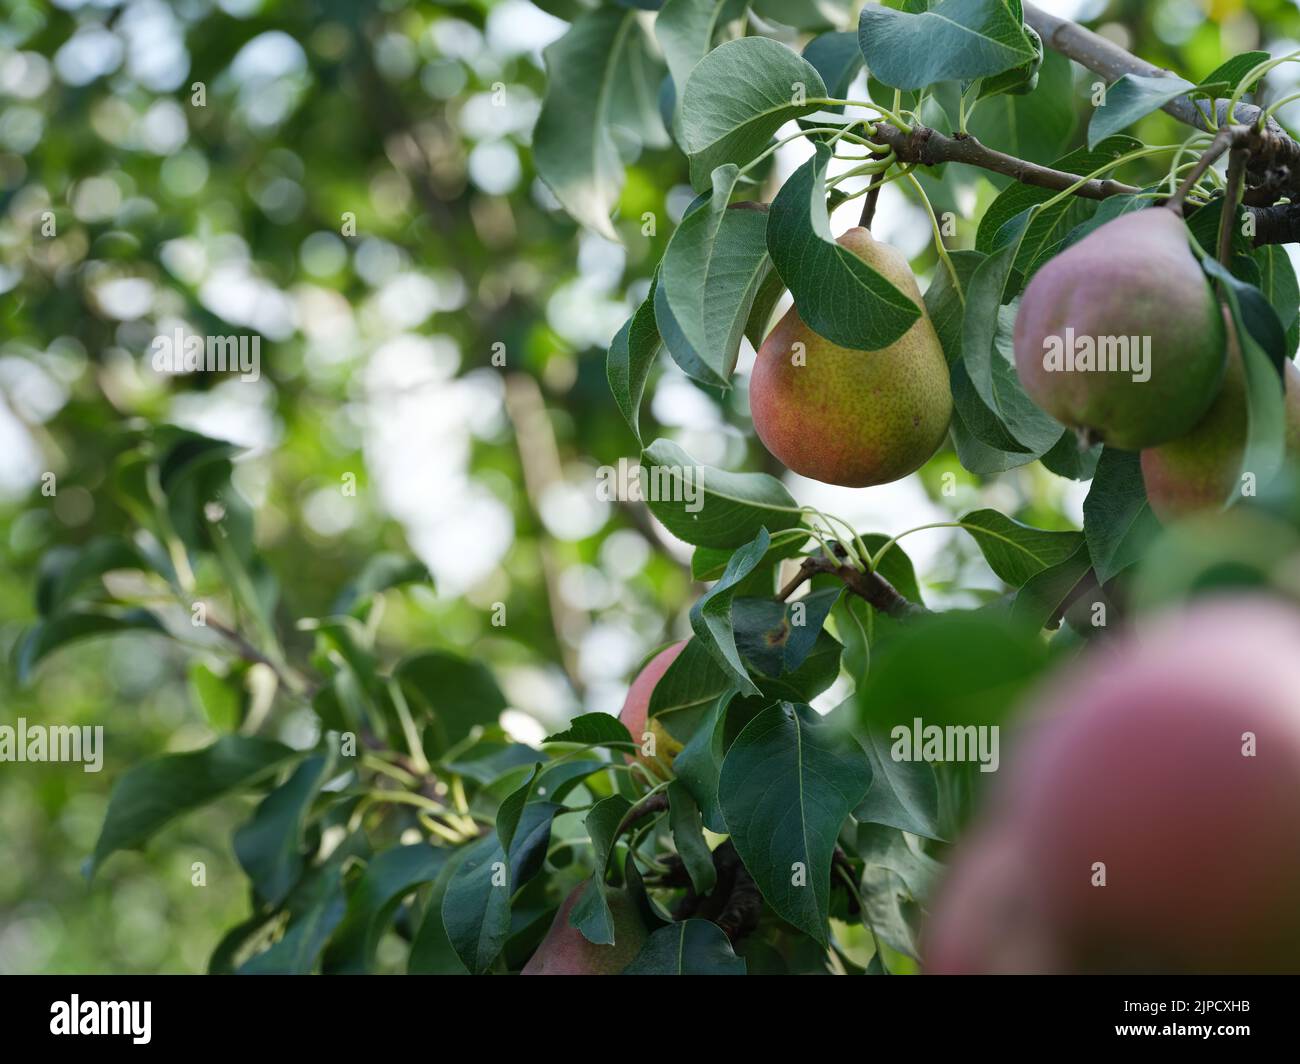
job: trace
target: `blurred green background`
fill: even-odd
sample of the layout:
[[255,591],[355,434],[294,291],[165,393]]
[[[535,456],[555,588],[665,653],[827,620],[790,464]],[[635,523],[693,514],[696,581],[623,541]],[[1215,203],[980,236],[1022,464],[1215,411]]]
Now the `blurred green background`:
[[[456,3],[101,0],[5,3],[0,21],[0,690],[0,722],[103,725],[107,755],[98,775],[74,765],[0,764],[0,972],[199,972],[223,931],[247,914],[246,887],[229,842],[250,806],[227,802],[170,827],[142,853],[117,855],[90,887],[82,876],[113,780],[143,757],[206,745],[214,731],[191,684],[191,663],[226,668],[215,652],[145,635],[89,641],[52,657],[23,688],[6,662],[34,612],[32,587],[43,550],[133,528],[112,482],[113,461],[140,422],[178,424],[244,446],[235,481],[256,509],[258,549],[282,585],[281,626],[299,660],[311,645],[294,621],[327,613],[339,590],[380,550],[414,554],[430,568],[433,583],[388,595],[379,640],[392,658],[411,648],[450,647],[491,664],[512,703],[504,723],[526,741],[581,710],[618,710],[627,678],[652,648],[684,630],[693,588],[685,549],[635,507],[598,498],[595,469],[632,454],[635,445],[606,390],[603,348],[645,292],[653,266],[692,195],[675,149],[646,153],[632,163],[617,220],[623,245],[577,230],[533,174],[527,145],[543,89],[541,48],[559,36],[581,0]],[[1144,57],[1195,79],[1239,51],[1300,48],[1300,10],[1289,0],[1062,0],[1040,6],[1087,21]],[[982,483],[942,452],[918,478],[858,493],[786,477],[798,498],[888,534],[985,504],[1046,528],[1077,524],[1085,487],[1054,478],[1037,464]],[[727,396],[702,390],[665,363],[643,418],[706,464],[779,470],[751,437],[743,382]],[[157,375],[148,364],[152,338],[174,331],[261,336],[261,380]],[[973,547],[939,530],[908,541],[929,601],[964,603],[997,586]],[[893,185],[881,201],[877,234],[908,251],[923,279],[935,268],[926,216]],[[963,219],[953,247],[968,246],[994,186],[977,174],[950,173],[944,189]],[[820,0],[824,27],[853,27],[860,3]],[[1152,144],[1180,141],[1187,133],[1159,114],[1138,128]],[[307,743],[315,724],[304,715],[276,722],[282,737]],[[767,195],[802,159],[795,145],[778,156]],[[1076,69],[1073,104],[1081,122],[1093,77]],[[1269,99],[1295,89],[1293,65],[1268,82]],[[797,45],[802,33],[767,18],[759,28]],[[940,495],[941,473],[957,475],[957,495]],[[193,862],[206,864],[206,886],[191,885]],[[494,604],[504,604],[507,624],[491,625]]]

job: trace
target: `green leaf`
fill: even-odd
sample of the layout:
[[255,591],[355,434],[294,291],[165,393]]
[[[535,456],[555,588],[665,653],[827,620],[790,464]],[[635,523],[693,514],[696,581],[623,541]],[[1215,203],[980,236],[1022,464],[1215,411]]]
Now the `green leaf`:
[[1173,75],[1150,77],[1130,73],[1124,75],[1107,89],[1102,106],[1096,108],[1090,121],[1088,132],[1088,145],[1091,149],[1111,135],[1124,129],[1173,100],[1195,89],[1191,83]]
[[1059,250],[1063,250],[1077,243],[1090,233],[1107,222],[1126,214],[1144,209],[1149,206],[1150,200],[1137,195],[1118,195],[1109,197],[1101,203],[1088,219],[1072,229],[1063,242]]
[[357,577],[344,588],[332,608],[334,614],[346,614],[378,593],[406,584],[431,582],[431,575],[423,563],[405,555],[389,552],[382,552],[371,557]]
[[1073,431],[1065,430],[1057,444],[1040,457],[1044,467],[1059,476],[1082,482],[1093,479],[1102,448],[1099,443],[1085,449],[1081,449],[1078,437]]
[[763,697],[768,700],[779,700],[809,702],[831,687],[838,677],[843,646],[825,630],[818,632],[812,650],[799,666],[776,677],[757,676],[756,682]]
[[1084,503],[1084,532],[1098,583],[1104,584],[1137,560],[1159,533],[1159,523],[1150,510],[1137,454],[1106,447],[1102,452],[1090,492]]
[[406,657],[394,667],[393,676],[400,684],[413,710],[419,710],[431,717],[440,750],[445,750],[468,736],[474,727],[496,724],[502,711],[507,708],[507,702],[488,667],[480,661],[472,661],[444,651],[424,651]]
[[317,754],[302,761],[286,781],[263,799],[251,820],[235,831],[233,845],[236,856],[259,896],[270,905],[277,906],[285,899],[300,876],[303,866],[302,839],[304,819],[327,776],[330,759]]
[[[804,48],[802,55],[820,74],[830,97],[844,98],[854,80],[863,67],[864,60],[855,32],[837,32],[823,33],[812,39]],[[843,113],[843,105],[825,105],[822,109],[830,113]]]
[[678,102],[674,125],[679,137],[680,105],[691,73],[696,65],[711,49],[720,28],[742,15],[748,5],[747,0],[665,0],[654,24],[654,32],[662,50],[671,75]]
[[559,742],[574,743],[596,747],[606,747],[623,750],[634,750],[637,746],[627,729],[618,718],[607,713],[598,712],[581,715],[572,719],[567,730],[548,736],[543,740],[543,744]]
[[957,363],[961,355],[962,327],[965,309],[962,297],[965,289],[986,255],[970,250],[951,252],[950,256],[963,290],[958,291],[948,270],[944,269],[937,270],[923,300],[932,324],[939,338],[949,365]]
[[773,134],[786,122],[819,109],[820,104],[794,103],[798,96],[808,101],[826,96],[826,89],[815,67],[786,47],[766,37],[744,37],[711,50],[694,68],[684,89],[681,112],[682,141],[690,162],[692,182],[697,191],[707,188],[714,169],[729,162],[741,167],[756,158],[767,146]]
[[339,864],[332,864],[320,870],[309,885],[305,898],[295,901],[294,914],[283,936],[265,951],[253,957],[240,967],[239,975],[309,974],[315,970],[317,961],[330,938],[345,917],[347,909]]
[[915,849],[900,831],[876,825],[860,825],[858,832],[858,850],[864,861],[861,889],[864,905],[864,920],[884,943],[896,950],[914,958],[918,956],[915,927],[920,907],[941,870],[937,862]]
[[[987,146],[1029,161],[1044,164],[1050,163],[1070,141],[1076,123],[1072,65],[1064,56],[1050,50],[1044,55],[1037,88],[1026,95],[998,95],[981,101],[968,120],[968,131]],[[985,174],[997,187],[1016,187],[1016,183],[999,175]]]
[[[1005,337],[1014,320],[1014,313],[1001,310],[1005,290],[1020,243],[1017,237],[989,256],[977,268],[966,290],[966,315],[963,323],[962,360],[976,393],[1015,441],[1034,454],[1043,454],[1058,441],[1064,428],[1032,402],[1020,384],[1011,359],[999,343],[1000,334]],[[1030,218],[1031,207],[1012,222],[1022,234]],[[978,427],[967,420],[968,427]]]
[[866,352],[881,350],[905,334],[920,317],[920,310],[910,297],[848,249],[839,245],[831,235],[825,195],[825,175],[832,151],[826,144],[816,144],[814,156],[789,178],[770,207],[767,228],[767,245],[774,265],[793,297],[801,319],[819,334],[843,347]]
[[[1078,197],[1068,197],[1053,206],[1041,209],[1033,216],[1022,236],[1015,222],[1029,207],[1045,203],[1057,195],[1056,191],[1015,183],[998,195],[981,220],[977,235],[976,248],[989,255],[1018,237],[1022,240],[1012,267],[1027,278],[1048,259],[1057,252],[1076,228],[1094,211],[1112,211],[1108,200],[1100,207]],[[1079,149],[1052,161],[1052,168],[1082,176],[1092,173],[1126,153],[1141,147],[1141,143],[1128,136],[1117,136],[1089,150]]]
[[597,803],[590,811],[584,820],[592,846],[593,861],[595,868],[591,881],[595,888],[588,887],[569,913],[570,925],[578,929],[587,940],[598,945],[612,945],[615,941],[615,925],[607,894],[609,887],[606,881],[606,874],[618,837],[618,830],[631,805],[626,798],[616,794]]
[[1018,588],[1038,573],[1069,558],[1084,544],[1083,533],[1071,531],[1049,531],[1026,526],[990,508],[969,513],[960,519],[962,526],[973,536],[993,572],[1007,584]]
[[977,100],[981,101],[1005,95],[1022,96],[1032,93],[1038,86],[1040,72],[1044,59],[1043,43],[1038,33],[1032,27],[1024,26],[1025,32],[1035,52],[1034,59],[1020,66],[1013,68],[995,76],[979,79]]
[[525,807],[532,797],[542,766],[542,762],[536,762],[524,783],[502,800],[497,810],[495,828],[502,851],[508,853]]
[[[1265,51],[1249,51],[1232,57],[1216,68],[1198,84],[1198,88],[1203,89],[1213,86],[1221,86],[1234,91],[1239,87],[1240,83],[1257,65],[1270,59],[1270,53]],[[1252,92],[1258,85],[1258,81],[1245,91]]]
[[749,318],[745,327],[745,336],[756,350],[760,348],[769,331],[775,309],[786,290],[784,282],[778,273],[773,268],[767,274],[754,299]]
[[712,199],[690,211],[673,234],[664,253],[655,305],[657,328],[674,360],[687,374],[707,384],[722,387],[729,383],[755,298],[771,268],[766,245],[766,211],[738,206],[732,209],[727,206],[739,172],[729,164],[714,171]]
[[1208,273],[1222,282],[1221,287],[1227,297],[1243,359],[1246,384],[1248,422],[1247,441],[1241,469],[1242,474],[1251,474],[1261,483],[1268,483],[1282,467],[1286,450],[1287,414],[1284,399],[1283,366],[1290,356],[1285,331],[1277,314],[1258,288],[1236,278],[1217,261],[1207,256],[1202,263]]
[[1032,62],[1037,55],[1020,19],[1013,15],[1004,0],[939,0],[927,12],[909,13],[870,3],[862,9],[859,25],[859,41],[868,66],[875,77],[897,90],[918,90],[942,81],[980,79]]
[[[691,566],[692,579],[702,582],[712,582],[720,577],[732,555],[734,548],[721,548],[699,547],[692,553]],[[803,553],[809,537],[799,538],[785,537],[770,548],[763,561],[764,565],[772,565],[781,560],[795,557]]]
[[533,158],[539,175],[574,219],[612,240],[618,239],[609,217],[617,205],[625,172],[614,133],[618,109],[619,81],[636,49],[643,46],[643,32],[633,11],[606,8],[581,15],[562,38],[544,49],[548,85],[533,135]]
[[857,733],[869,759],[872,775],[871,784],[864,799],[852,813],[859,822],[887,825],[924,837],[942,839],[939,824],[939,791],[933,766],[924,761],[895,761],[891,755],[889,737],[875,727]]
[[642,476],[650,478],[647,504],[654,515],[673,535],[692,545],[732,549],[748,544],[763,527],[773,532],[798,525],[803,517],[797,503],[780,481],[763,473],[732,473],[699,464],[675,443],[662,438],[653,442],[643,453]]
[[450,882],[458,867],[468,855],[469,847],[463,847],[450,854],[432,882],[423,917],[411,946],[407,969],[410,974],[467,975],[468,971],[453,947],[443,922],[442,907]]
[[119,538],[105,536],[94,539],[80,547],[56,547],[45,552],[41,557],[37,571],[36,605],[39,612],[46,617],[62,610],[87,583],[114,569],[152,569],[151,565],[133,545]]
[[1091,558],[1086,543],[1082,543],[1069,557],[1037,573],[1022,585],[1012,601],[1011,614],[1013,619],[1035,629],[1041,629],[1048,624],[1061,606],[1092,569]]
[[[364,974],[373,972],[379,940],[403,898],[420,885],[434,880],[447,863],[449,852],[421,842],[393,848],[376,855],[348,893],[346,913],[325,951],[321,969],[328,974]],[[440,918],[440,909],[434,912]]]
[[690,791],[700,809],[704,825],[716,833],[726,833],[726,828],[717,799],[718,781],[725,748],[725,731],[728,707],[734,696],[734,690],[728,689],[713,700],[701,724],[673,761],[673,769],[678,781]]
[[296,754],[293,750],[279,743],[255,737],[231,735],[222,737],[206,748],[187,753],[166,755],[130,768],[114,785],[103,825],[90,864],[90,876],[114,851],[140,847],[157,831],[175,819],[230,792],[248,787]]
[[1260,269],[1260,289],[1277,314],[1286,333],[1284,349],[1288,358],[1293,357],[1300,342],[1300,288],[1294,267],[1285,249],[1277,245],[1266,245],[1254,251],[1255,259]]
[[750,678],[737,649],[732,621],[732,604],[737,584],[754,569],[766,552],[770,541],[767,530],[761,527],[756,538],[747,546],[737,551],[719,581],[695,603],[690,612],[692,629],[705,647],[743,693],[758,694],[758,689]]
[[674,780],[668,786],[669,814],[669,823],[675,847],[685,866],[697,895],[708,895],[715,886],[717,877],[712,855],[704,838],[701,811],[690,791],[680,780]]
[[915,717],[923,715],[925,725],[993,725],[1005,721],[1020,692],[1039,675],[1047,660],[1047,648],[1036,632],[1029,632],[1006,617],[984,611],[951,611],[912,618],[873,650],[872,670],[856,694],[860,727],[888,735],[897,724],[911,728]]
[[146,609],[104,607],[99,610],[63,613],[38,622],[27,630],[17,647],[16,675],[20,683],[27,683],[40,662],[50,654],[72,643],[95,637],[133,631],[147,631],[165,634],[165,629],[159,620]]
[[628,975],[747,975],[746,962],[736,956],[725,933],[712,921],[696,918],[668,925],[652,933],[637,956],[622,974]]
[[643,445],[639,423],[639,412],[651,366],[663,346],[655,319],[655,294],[659,275],[656,271],[647,297],[633,315],[622,327],[611,342],[607,357],[607,377],[610,389],[639,446]]
[[843,24],[847,18],[851,0],[754,0],[753,5],[755,12],[764,19],[777,22],[800,30],[815,31],[823,30]]
[[823,722],[809,706],[781,703],[761,713],[748,724],[728,750],[721,771],[718,793],[724,820],[741,859],[767,901],[778,915],[826,946],[828,937],[829,897],[832,858],[838,834],[846,817],[862,800],[871,783],[871,768],[864,752],[850,735]]
[[193,661],[189,667],[188,676],[190,690],[213,729],[219,732],[232,732],[238,729],[244,714],[244,693],[237,685],[242,677],[242,672],[233,672],[227,676],[219,675],[201,661]]
[[681,740],[695,733],[695,726],[708,707],[722,694],[735,686],[729,675],[715,660],[704,641],[693,637],[670,665],[654,689],[647,712],[648,719],[659,719],[673,737]]
[[842,591],[842,586],[817,591],[791,602],[783,602],[772,599],[737,598],[733,605],[732,618],[737,648],[748,663],[764,676],[776,678],[797,670],[811,653],[832,607]]
[[549,802],[530,802],[524,807],[507,856],[496,834],[485,835],[469,846],[466,856],[453,873],[441,905],[442,919],[449,941],[464,964],[473,974],[481,974],[490,968],[510,935],[511,896],[540,870],[550,838],[551,822],[563,807]]

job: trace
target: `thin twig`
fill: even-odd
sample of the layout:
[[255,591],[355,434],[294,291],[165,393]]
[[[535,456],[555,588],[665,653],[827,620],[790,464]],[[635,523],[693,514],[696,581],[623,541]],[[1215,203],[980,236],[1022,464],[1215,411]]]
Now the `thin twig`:
[[1225,267],[1230,266],[1232,256],[1233,236],[1248,156],[1243,148],[1234,148],[1230,156],[1219,235],[1218,259]]

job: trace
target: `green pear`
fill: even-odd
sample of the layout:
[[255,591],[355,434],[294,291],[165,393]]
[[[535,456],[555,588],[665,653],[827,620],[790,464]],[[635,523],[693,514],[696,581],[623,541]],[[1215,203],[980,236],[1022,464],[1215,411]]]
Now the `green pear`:
[[906,258],[893,247],[876,241],[867,229],[859,227],[844,233],[837,241],[889,280],[921,309],[921,316],[901,338],[879,351],[858,351],[839,346],[812,330],[792,307],[761,345],[750,383],[750,403],[755,429],[766,448],[792,471],[825,483],[860,488],[899,480],[920,468],[945,440],[953,408],[947,362]]
[[561,905],[544,939],[521,971],[522,975],[611,975],[621,973],[637,955],[648,936],[634,899],[626,890],[615,888],[608,890],[606,895],[613,917],[616,941],[610,945],[593,944],[568,922],[570,913],[589,885],[589,881],[581,884],[569,894]]
[[[1141,453],[1141,466],[1152,510],[1166,523],[1199,511],[1217,509],[1226,503],[1240,487],[1239,479],[1248,429],[1246,385],[1241,351],[1232,325],[1228,327],[1228,363],[1222,388],[1205,416],[1188,435]],[[1290,361],[1284,366],[1287,452],[1292,455],[1300,454],[1300,370]]]
[[1205,414],[1218,391],[1226,361],[1226,333],[1216,297],[1190,248],[1184,221],[1164,207],[1140,210],[1109,221],[1040,268],[1026,288],[1018,310],[1014,341],[1017,372],[1024,389],[1043,410],[1080,433],[1083,439],[1135,451],[1165,443],[1189,432]]

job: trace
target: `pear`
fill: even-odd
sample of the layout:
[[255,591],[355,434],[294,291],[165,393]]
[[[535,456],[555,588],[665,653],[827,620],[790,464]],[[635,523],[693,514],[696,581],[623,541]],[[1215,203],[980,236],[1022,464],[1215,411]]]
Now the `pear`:
[[[657,719],[651,719],[647,730],[647,716],[652,695],[657,684],[687,644],[685,640],[667,647],[654,656],[637,675],[630,686],[618,719],[626,726],[639,748],[644,744],[647,731],[654,738],[654,758],[638,753],[635,759],[655,765],[657,770],[661,770],[664,763],[670,764],[672,760],[683,748],[683,744],[674,739]],[[631,762],[635,758],[627,756],[625,760]]]
[[792,471],[825,483],[853,487],[876,485],[901,479],[923,466],[945,439],[953,409],[948,368],[939,339],[926,313],[917,284],[905,257],[893,247],[876,241],[865,227],[848,230],[837,240],[915,301],[922,315],[900,339],[878,351],[858,351],[838,346],[812,330],[792,307],[761,345],[750,384],[750,404],[755,430],[767,449]]
[[1083,659],[1052,675],[1031,697],[1026,726],[970,834],[958,844],[950,870],[935,897],[922,943],[927,970],[933,973],[1013,973],[1178,972],[1259,973],[1300,971],[1300,698],[1300,612],[1291,604],[1259,593],[1211,597],[1135,625],[1090,647]]
[[[1151,507],[1161,521],[1171,521],[1199,511],[1221,508],[1238,489],[1248,427],[1246,387],[1242,354],[1229,318],[1228,364],[1222,388],[1205,416],[1187,436],[1141,452],[1141,466]],[[1286,426],[1286,449],[1290,456],[1300,455],[1300,370],[1290,361],[1284,367]]]
[[[1218,391],[1226,363],[1226,333],[1216,297],[1190,249],[1184,221],[1161,206],[1134,212],[1109,221],[1043,266],[1032,278],[1021,300],[1015,328],[1015,358],[1020,381],[1031,398],[1046,412],[1079,432],[1084,440],[1135,451],[1165,443],[1189,432],[1205,414]],[[1118,361],[1126,349],[1131,359],[1146,352],[1147,364],[1140,373],[1128,368],[1099,368],[1102,362]]]
[[611,975],[621,973],[636,957],[648,936],[634,900],[623,888],[611,888],[606,895],[614,920],[615,942],[609,945],[598,945],[587,940],[578,929],[569,924],[569,914],[590,884],[586,881],[572,891],[561,905],[544,939],[521,971],[522,975]]

